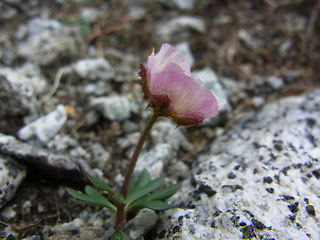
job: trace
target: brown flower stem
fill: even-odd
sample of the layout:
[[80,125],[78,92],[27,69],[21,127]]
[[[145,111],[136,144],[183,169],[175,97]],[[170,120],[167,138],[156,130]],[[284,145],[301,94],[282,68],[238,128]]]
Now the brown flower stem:
[[[125,199],[126,198],[130,181],[136,165],[139,156],[145,141],[152,127],[158,118],[159,116],[156,114],[154,114],[147,124],[139,139],[133,154],[131,158],[130,164],[126,175],[123,184],[121,192],[121,193]],[[117,203],[117,210],[115,226],[115,230],[118,231],[123,231],[126,221],[125,205],[119,203],[118,205]]]

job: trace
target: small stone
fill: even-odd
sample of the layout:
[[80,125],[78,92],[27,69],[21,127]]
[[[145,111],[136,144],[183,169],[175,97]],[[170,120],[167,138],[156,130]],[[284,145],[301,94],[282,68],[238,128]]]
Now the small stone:
[[264,105],[265,101],[264,97],[260,96],[254,96],[252,99],[252,103],[255,108],[258,108]]
[[26,170],[25,166],[22,165],[17,162],[13,159],[12,158],[1,155],[0,156],[0,208],[1,208],[9,201],[13,198],[19,186],[25,177],[26,175]]
[[129,119],[131,110],[129,101],[127,97],[114,95],[114,96],[96,98],[92,99],[90,104],[91,106],[92,107],[96,109],[106,118],[113,121],[123,121]]
[[192,66],[194,63],[194,58],[190,49],[188,42],[182,42],[180,43],[175,45],[175,47],[178,51],[184,55],[190,64]]
[[152,178],[155,178],[160,176],[163,170],[163,167],[171,160],[175,158],[174,152],[172,151],[172,147],[168,144],[159,144],[154,147],[154,148],[147,152],[143,153],[140,157],[139,161],[137,163],[135,170],[135,174],[138,174],[145,169],[151,174]]
[[42,32],[59,29],[60,28],[62,27],[62,24],[58,21],[54,19],[48,19],[36,17],[28,21],[27,25],[28,29],[28,33],[30,36],[38,34]]
[[180,38],[187,40],[188,32],[189,29],[202,33],[205,32],[206,28],[205,22],[200,18],[191,16],[179,16],[163,23],[159,23],[159,25],[157,29],[156,35],[159,40],[166,41],[170,41],[173,37],[177,38],[177,36],[183,35]]
[[115,75],[115,71],[108,61],[107,60],[102,58],[97,58],[99,59],[84,59],[80,60],[72,65],[72,69],[73,68],[80,78],[90,80],[108,80],[112,79]]
[[59,105],[55,110],[44,116],[28,124],[19,130],[18,133],[19,138],[23,140],[28,140],[35,136],[37,139],[43,143],[46,143],[56,135],[61,129],[67,120],[67,116],[65,108],[63,105]]
[[269,85],[275,90],[277,90],[283,87],[284,83],[283,79],[279,77],[275,76],[271,76],[266,79],[266,80]]
[[135,217],[127,223],[126,227],[127,231],[132,238],[134,239],[138,237],[142,236],[148,232],[148,231],[154,227],[158,219],[158,215],[154,211],[150,209],[144,208],[145,209],[141,209]]
[[173,3],[181,10],[190,10],[192,9],[194,4],[194,0],[173,0]]
[[63,61],[70,61],[74,58],[79,57],[84,53],[85,47],[85,42],[80,28],[75,26],[63,26],[63,27],[42,31],[38,33],[30,35],[26,41],[19,44],[17,50],[18,55],[21,57],[26,58],[35,63],[41,66],[49,66],[57,63]]
[[80,16],[81,18],[89,23],[92,23],[98,20],[101,12],[99,9],[90,7],[85,7],[81,9]]

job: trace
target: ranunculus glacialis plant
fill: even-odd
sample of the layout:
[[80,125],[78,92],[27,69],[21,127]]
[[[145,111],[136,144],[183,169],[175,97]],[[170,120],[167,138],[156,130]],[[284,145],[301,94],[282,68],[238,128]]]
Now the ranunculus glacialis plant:
[[[204,87],[199,80],[194,77],[191,73],[191,66],[185,57],[172,46],[166,43],[162,45],[160,51],[156,54],[152,53],[147,60],[146,66],[142,65],[140,67],[141,86],[145,97],[149,102],[148,107],[153,108],[153,115],[142,132],[132,156],[123,183],[120,194],[115,191],[99,179],[91,175],[85,170],[82,171],[95,187],[86,186],[84,192],[80,192],[67,187],[67,191],[76,198],[82,202],[89,204],[103,206],[115,213],[115,231],[111,239],[125,240],[130,238],[124,232],[127,219],[127,214],[133,210],[141,208],[149,208],[155,210],[164,210],[170,207],[166,201],[166,199],[173,195],[180,187],[179,183],[160,188],[163,178],[151,179],[150,174],[145,170],[140,173],[137,178],[132,180],[131,178],[144,143],[153,125],[159,117],[167,117],[174,121],[178,126],[191,126],[201,124],[205,119],[217,116],[219,109],[217,100],[210,90]],[[99,192],[98,189],[104,193]],[[144,239],[140,237],[137,239]]]

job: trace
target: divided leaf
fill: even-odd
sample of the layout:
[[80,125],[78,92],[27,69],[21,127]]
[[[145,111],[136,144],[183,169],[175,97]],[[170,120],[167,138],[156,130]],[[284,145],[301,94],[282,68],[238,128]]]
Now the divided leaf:
[[144,196],[158,188],[162,182],[162,178],[157,178],[147,183],[149,184],[144,185],[141,187],[134,188],[130,193],[128,193],[126,200],[128,205],[140,198]]
[[156,191],[152,193],[148,196],[148,200],[165,200],[170,197],[178,191],[181,185],[180,183],[176,183],[176,184],[171,185],[167,187]]
[[99,179],[95,177],[88,173],[85,169],[81,169],[85,175],[94,185],[102,190],[103,190],[109,193],[110,197],[114,199],[115,201],[120,203],[122,204],[126,204],[126,202],[122,195],[116,193],[105,183]]
[[123,232],[117,232],[119,231],[115,232],[112,236],[110,240],[129,240],[129,237]]
[[106,207],[115,212],[116,212],[116,207],[111,203],[99,192],[90,186],[87,185],[85,188],[85,193],[80,192],[70,188],[66,188],[67,192],[77,199],[84,202],[88,204],[96,205]]

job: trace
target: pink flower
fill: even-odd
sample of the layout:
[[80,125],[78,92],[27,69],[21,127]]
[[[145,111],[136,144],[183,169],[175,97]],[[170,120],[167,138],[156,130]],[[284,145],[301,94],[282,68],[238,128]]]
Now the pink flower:
[[150,100],[149,107],[152,107],[156,115],[172,118],[171,119],[179,126],[187,126],[196,125],[203,122],[207,118],[215,117],[218,113],[218,106],[216,98],[213,94],[191,75],[190,65],[186,58],[172,46],[168,44],[163,44],[160,50],[157,54],[152,53],[148,58],[146,66],[141,65],[140,68],[141,85],[146,98]]

